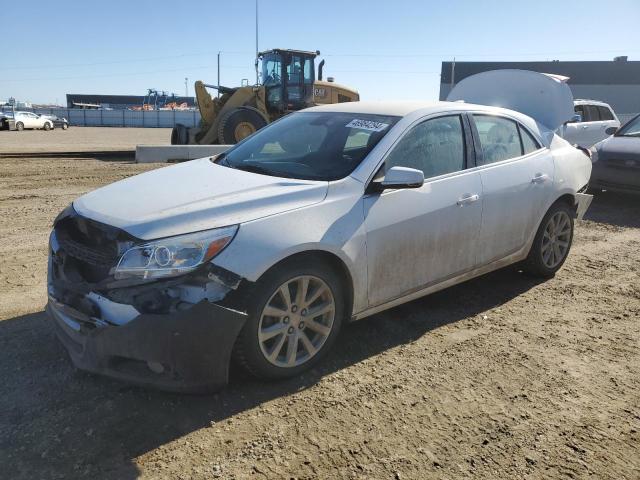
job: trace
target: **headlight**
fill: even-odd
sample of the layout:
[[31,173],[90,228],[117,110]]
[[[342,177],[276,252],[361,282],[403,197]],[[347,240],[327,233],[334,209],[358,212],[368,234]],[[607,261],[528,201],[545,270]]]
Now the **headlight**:
[[157,240],[130,248],[122,256],[115,270],[115,279],[138,277],[148,280],[181,275],[192,271],[213,258],[223,250],[231,241],[237,231],[238,226],[232,226],[212,230]]

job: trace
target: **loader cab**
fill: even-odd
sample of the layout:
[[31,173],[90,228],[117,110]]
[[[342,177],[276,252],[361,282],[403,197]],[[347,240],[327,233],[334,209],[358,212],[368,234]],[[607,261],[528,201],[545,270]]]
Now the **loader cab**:
[[314,61],[319,52],[308,52],[304,51],[276,49],[260,53],[259,58],[262,62],[262,84],[265,88],[267,110],[274,112],[284,112],[300,110],[313,104],[313,86],[315,78],[315,68]]

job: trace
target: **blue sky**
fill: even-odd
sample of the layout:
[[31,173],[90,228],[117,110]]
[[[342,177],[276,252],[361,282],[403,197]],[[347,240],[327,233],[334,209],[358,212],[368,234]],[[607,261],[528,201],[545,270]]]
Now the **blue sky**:
[[[640,0],[567,0],[511,1],[325,0],[317,2],[282,0],[259,0],[260,50],[276,47],[321,51],[326,61],[325,74],[334,76],[338,82],[358,88],[362,99],[434,99],[438,98],[440,65],[443,60],[549,60],[610,60],[616,55],[628,55],[631,60],[640,59]],[[216,53],[222,51],[222,85],[238,85],[242,78],[254,79],[253,63],[255,46],[254,0],[208,1],[88,0],[20,1],[3,0],[0,9],[0,31],[5,40],[0,51],[0,101],[12,96],[24,101],[65,103],[65,93],[144,94],[149,87],[184,94],[184,78],[189,77],[189,93],[193,94],[192,82],[198,79],[216,83]]]

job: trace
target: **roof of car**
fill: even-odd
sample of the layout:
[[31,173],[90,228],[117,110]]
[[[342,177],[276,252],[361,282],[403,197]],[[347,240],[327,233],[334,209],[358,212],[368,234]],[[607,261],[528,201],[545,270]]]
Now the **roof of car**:
[[[467,109],[471,104],[465,104],[461,102],[421,101],[359,101],[357,102],[348,102],[315,106],[304,110],[307,111],[317,111],[384,115],[397,116],[405,116],[411,113],[419,110],[432,109],[437,111],[456,110],[461,110],[465,108],[459,106],[464,104]],[[478,106],[481,108],[488,108],[490,107]]]
[[444,112],[485,112],[489,114],[507,115],[517,120],[536,133],[540,134],[550,130],[530,117],[518,111],[491,106],[468,103],[461,101],[450,102],[446,101],[359,101],[322,105],[304,109],[303,112],[328,112],[384,115],[405,117],[416,112],[425,115]]
[[574,105],[578,105],[591,104],[603,106],[610,106],[607,103],[602,101],[589,99],[574,99]]
[[526,115],[516,111],[493,106],[481,105],[469,103],[462,101],[451,102],[447,101],[360,101],[356,102],[348,102],[315,106],[304,110],[306,112],[332,112],[397,116],[403,117],[418,111],[426,115],[432,113],[437,113],[451,111],[479,111],[497,114],[508,114],[526,123],[535,121]]

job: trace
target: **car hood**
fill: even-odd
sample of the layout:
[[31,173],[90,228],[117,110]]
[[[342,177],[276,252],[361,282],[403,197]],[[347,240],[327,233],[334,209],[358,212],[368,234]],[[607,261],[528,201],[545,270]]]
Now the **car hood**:
[[328,182],[299,180],[261,175],[225,167],[212,163],[209,157],[151,171],[113,183],[84,195],[73,202],[74,209],[81,215],[99,222],[117,227],[140,239],[148,240],[243,223],[263,217],[321,202],[325,198],[328,188]]
[[634,137],[612,136],[595,145],[598,153],[599,159],[614,158],[621,160],[640,160],[640,138]]
[[572,118],[574,114],[573,96],[569,86],[565,83],[570,79],[558,75],[548,74],[531,71],[514,69],[503,69],[484,72],[470,76],[460,81],[452,90],[447,97],[447,101],[457,101],[462,100],[468,103],[501,107],[523,113],[553,131]]

